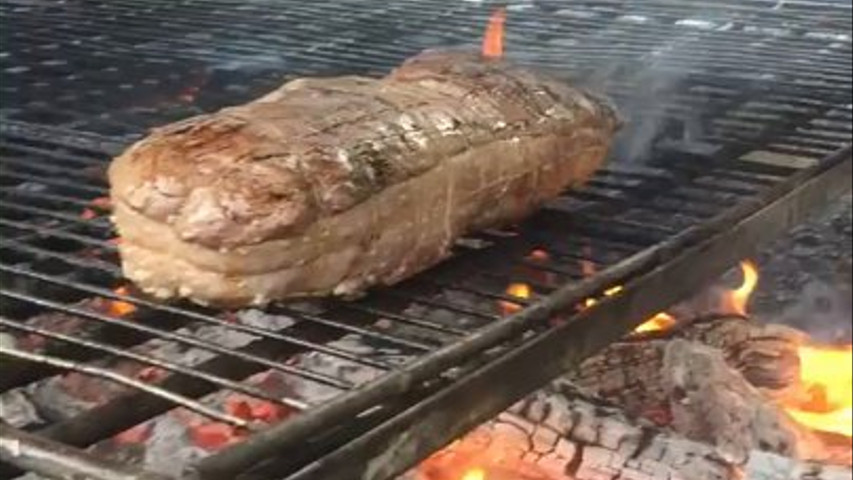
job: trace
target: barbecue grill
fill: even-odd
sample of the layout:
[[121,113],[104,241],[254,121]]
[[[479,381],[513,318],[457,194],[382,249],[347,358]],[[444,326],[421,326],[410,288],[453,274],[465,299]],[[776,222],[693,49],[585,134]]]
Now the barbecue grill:
[[[450,261],[397,286],[380,289],[357,301],[328,300],[273,305],[263,310],[227,312],[186,304],[162,304],[134,293],[121,277],[108,209],[100,199],[108,193],[103,174],[108,159],[150,127],[256,97],[293,77],[339,74],[380,75],[423,48],[469,46],[478,42],[481,29],[495,5],[487,2],[391,0],[387,1],[77,0],[3,0],[2,4],[1,211],[0,404],[4,408],[0,446],[3,479],[30,471],[49,476],[78,474],[88,478],[166,478],[387,479],[397,474],[638,325],[645,318],[688,295],[822,204],[849,190],[851,117],[851,4],[840,1],[671,2],[664,0],[517,1],[509,4],[506,42],[509,58],[605,91],[624,110],[629,122],[608,166],[583,188],[566,193],[520,226],[481,233],[459,242]],[[128,429],[162,418],[179,409],[240,434],[225,447],[182,465],[146,465],[105,453],[101,446]],[[112,387],[97,399],[49,410],[39,397],[82,377]],[[264,401],[288,414],[273,425],[222,408],[221,391]],[[271,392],[254,379],[271,374],[289,387]],[[517,283],[528,287],[522,294],[507,288]],[[31,413],[13,416],[13,406]]]

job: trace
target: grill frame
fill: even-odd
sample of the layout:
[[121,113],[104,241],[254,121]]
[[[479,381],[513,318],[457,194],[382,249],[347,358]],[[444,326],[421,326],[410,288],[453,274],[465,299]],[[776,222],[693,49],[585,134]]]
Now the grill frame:
[[[341,469],[353,467],[350,463],[361,464],[360,469],[370,459],[380,458],[381,452],[377,445],[388,445],[395,431],[399,432],[401,427],[413,424],[413,412],[424,415],[436,402],[446,402],[447,398],[465,399],[467,402],[474,403],[474,399],[485,399],[485,394],[480,392],[480,396],[460,397],[459,394],[489,375],[477,376],[471,369],[508,368],[508,367],[490,367],[494,364],[503,365],[524,356],[526,344],[505,344],[507,340],[518,340],[521,333],[532,327],[543,338],[563,338],[569,326],[547,327],[541,322],[553,312],[555,303],[572,304],[589,297],[598,297],[611,284],[631,282],[655,264],[663,268],[669,265],[665,259],[695,245],[667,243],[666,238],[686,234],[678,229],[654,228],[632,220],[618,220],[608,217],[606,212],[571,212],[577,227],[584,232],[581,236],[592,241],[617,243],[621,240],[619,234],[597,231],[605,223],[619,227],[615,229],[636,232],[643,227],[645,237],[641,242],[638,237],[632,239],[652,249],[654,253],[644,250],[645,255],[654,255],[652,258],[645,256],[643,262],[629,264],[626,268],[623,263],[602,262],[610,267],[589,279],[558,290],[543,302],[533,303],[511,318],[506,318],[482,329],[473,336],[439,352],[430,353],[415,365],[408,365],[405,371],[399,372],[390,380],[385,377],[384,383],[372,385],[367,393],[359,391],[357,397],[338,398],[337,403],[312,413],[311,417],[298,417],[301,423],[288,422],[261,435],[277,436],[274,442],[263,442],[263,446],[258,448],[258,442],[266,437],[256,435],[252,441],[227,450],[200,463],[196,474],[204,478],[233,478],[236,472],[252,465],[266,456],[263,451],[270,452],[275,444],[295,445],[317,434],[341,420],[347,420],[363,410],[385,403],[385,410],[375,415],[368,415],[360,420],[362,425],[353,425],[353,435],[335,437],[332,434],[325,444],[315,447],[318,450],[306,453],[306,458],[299,460],[307,463],[317,458],[327,459],[310,465],[293,479],[305,480],[310,478],[350,478],[343,475],[351,470]],[[792,153],[802,154],[815,159],[834,149],[829,147],[835,143],[821,140],[820,135],[795,130],[802,125],[801,119],[820,116],[829,108],[837,107],[837,85],[850,85],[849,77],[844,75],[850,72],[847,65],[826,68],[807,76],[812,79],[812,83],[798,84],[788,79],[762,84],[759,81],[754,88],[732,89],[730,77],[717,72],[691,72],[689,76],[697,77],[684,83],[694,85],[701,84],[709,88],[719,88],[726,93],[715,92],[725,98],[716,104],[720,112],[726,112],[732,105],[738,105],[752,95],[762,94],[768,98],[781,98],[783,100],[770,109],[758,109],[750,114],[753,120],[762,112],[778,113],[778,105],[796,105],[806,110],[806,113],[790,114],[785,121],[773,124],[773,128],[767,128],[765,142],[764,135],[748,137],[744,132],[738,132],[736,127],[720,130],[725,137],[720,142],[726,147],[709,152],[694,150],[696,145],[690,143],[671,145],[671,149],[659,148],[655,152],[655,160],[671,172],[678,172],[677,181],[665,176],[645,175],[637,173],[604,171],[590,183],[590,188],[567,195],[573,200],[612,204],[613,209],[625,208],[625,204],[634,201],[642,194],[653,192],[655,189],[667,188],[686,179],[707,175],[716,171],[717,178],[735,180],[740,174],[731,169],[730,161],[756,145],[777,142],[783,132],[795,132],[792,140],[793,148],[787,148]],[[87,135],[63,128],[38,128],[3,117],[3,132],[11,132],[15,138],[65,145],[72,149],[80,149],[98,152],[97,155],[118,152],[126,142],[136,136],[104,137],[87,133]],[[103,437],[103,430],[99,432],[98,421],[108,423],[107,419],[119,417],[130,404],[130,400],[112,402],[112,409],[108,411],[97,409],[63,423],[59,427],[40,432],[50,438],[64,439],[67,442],[81,446]],[[639,318],[636,311],[625,317],[617,316],[625,307],[618,307],[636,294],[634,288],[614,299],[603,302],[583,314],[584,325],[597,325],[595,322],[610,322],[614,324],[601,338],[627,333],[631,326],[625,323]],[[376,309],[373,304],[334,304],[333,306],[343,310],[330,320],[322,315],[298,313],[301,320],[312,324],[321,330],[325,328],[376,336],[377,332],[371,332],[358,325],[349,325],[340,319],[344,315],[371,316]],[[346,42],[327,42],[325,47],[308,47],[293,54],[317,61],[334,63],[335,59],[346,58],[357,50],[348,50],[352,46]],[[433,448],[448,440],[451,432],[460,432],[459,427],[444,430],[442,435],[431,436],[411,450],[419,452],[388,464],[387,469],[397,471],[429,452],[427,446]],[[728,187],[728,193],[743,199],[758,195],[777,185],[773,179],[760,182],[758,177],[749,177],[746,183],[752,183],[750,187]],[[82,240],[77,232],[41,226],[12,241],[20,243],[39,237],[42,232],[71,240]],[[435,12],[444,12],[441,2],[425,2],[426,10],[433,13],[418,15],[422,20],[406,26],[404,31],[416,30],[418,26],[428,23]],[[449,388],[446,381],[436,383],[435,380],[451,367],[462,369],[467,381],[456,381]],[[170,404],[158,404],[156,400],[145,403],[143,408],[136,409],[136,416],[147,418],[152,412],[164,411]],[[608,23],[581,19],[569,21],[572,25],[588,25],[591,29],[589,35],[599,35]],[[444,305],[464,317],[465,314],[487,320],[488,314],[459,305]],[[787,169],[776,169],[766,166],[751,165],[755,172],[774,173],[779,179],[795,172]],[[513,302],[523,306],[528,303],[489,291],[474,292],[483,297]],[[565,218],[564,206],[559,203],[546,209],[556,222]],[[24,181],[40,180],[34,174],[21,173],[19,170],[5,173],[7,177]],[[80,189],[81,185],[60,179],[48,179],[46,182],[67,189]],[[496,258],[493,249],[492,254],[470,251],[463,261],[475,264],[474,257],[482,255],[486,261]],[[504,407],[520,394],[520,388],[497,396]],[[357,70],[370,70],[386,64],[379,60],[364,60]],[[476,409],[477,414],[471,418],[485,419],[486,412],[494,411],[495,403],[486,404]],[[648,6],[643,8],[662,11],[662,16],[673,15],[680,7]],[[98,291],[98,296],[132,302],[140,302],[108,291]],[[601,49],[585,47],[576,65],[589,61],[589,57]],[[809,23],[820,17],[804,12],[780,13],[781,18],[808,16]],[[734,211],[744,212],[744,208],[761,208],[761,202],[729,205]],[[21,384],[27,377],[4,377],[2,386],[7,389],[10,385]],[[432,274],[418,278],[437,288],[442,288],[440,279]],[[653,30],[641,38],[648,39],[649,44],[666,33],[663,29]],[[406,48],[396,48],[384,53],[386,59],[397,60]],[[654,206],[658,212],[674,211],[671,207],[659,207],[655,201],[643,202],[641,206],[650,209]],[[184,385],[192,393],[191,398],[201,397],[199,382]],[[440,413],[437,422],[443,425],[455,421],[453,414]],[[449,13],[468,12],[474,6],[457,5],[447,9]],[[642,42],[636,47],[619,47],[619,55],[629,56],[632,49],[642,51]],[[715,202],[702,206],[707,208],[703,214],[709,219],[717,211]],[[503,251],[515,252],[529,242],[520,239],[515,246],[507,247]],[[682,109],[690,107],[693,99],[686,91],[687,100],[674,106]],[[392,304],[401,300],[397,290],[384,292],[394,298],[386,301]],[[804,55],[805,49],[788,45],[792,51],[792,58]],[[576,272],[555,270],[550,273],[561,274],[571,281]],[[467,330],[444,326],[447,332],[471,335]],[[804,213],[797,209],[784,218],[787,223]],[[618,85],[617,96],[632,90],[630,85]],[[628,184],[627,180],[638,174],[645,183]],[[276,342],[266,344],[270,347],[265,349],[253,348],[248,354],[255,354],[278,345]],[[329,339],[322,331],[317,334],[319,339],[313,343],[315,346]],[[723,185],[710,185],[703,191],[724,191]],[[849,123],[849,110],[840,112],[842,123]],[[723,36],[716,36],[714,42],[731,43],[733,40]],[[393,5],[401,9],[414,5],[405,0]],[[421,320],[400,316],[394,320],[411,323]],[[339,460],[343,451],[355,456],[350,457],[349,463]],[[168,313],[168,307],[149,305],[145,307]],[[750,6],[744,6],[745,18],[740,19],[747,22],[751,13]],[[489,237],[499,243],[512,244],[514,240]],[[700,232],[709,233],[714,230],[708,225],[698,227]],[[664,308],[668,305],[661,299],[652,310]],[[95,246],[110,249],[109,243],[95,241]],[[415,388],[422,380],[428,380],[426,389]],[[734,61],[731,58],[719,58],[721,65]],[[789,66],[799,72],[802,69],[792,60]],[[780,89],[770,92],[761,90],[773,85]],[[787,45],[788,39],[776,39],[773,42]],[[746,140],[738,141],[736,134],[744,133]],[[123,125],[119,119],[107,117],[117,125]],[[364,437],[354,439],[355,432],[365,433]],[[483,353],[502,346],[501,352]],[[705,112],[710,117],[717,115],[713,109]],[[823,167],[815,167],[811,174],[818,174]],[[295,68],[291,74],[309,73]],[[664,192],[676,201],[675,192]],[[830,164],[839,158],[831,155],[828,161]],[[467,25],[464,21],[451,20],[461,26]],[[775,151],[786,151],[786,148],[774,146]],[[431,395],[428,400],[420,403],[421,397]],[[546,51],[539,60],[550,58]],[[836,178],[820,177],[831,183]],[[428,304],[431,300],[422,298],[419,301]],[[599,340],[589,344],[603,346]],[[841,20],[841,30],[848,26]],[[820,83],[834,81],[834,86]],[[87,224],[93,228],[100,228],[94,223]],[[487,8],[482,9],[483,16],[489,12]],[[749,164],[736,162],[741,168]],[[72,218],[62,219],[80,224]],[[121,9],[132,3],[121,3]],[[46,213],[31,210],[34,215]],[[10,226],[4,217],[2,225]],[[552,373],[555,364],[546,369]],[[470,421],[458,425],[471,426]],[[356,16],[349,19],[354,22],[360,17]],[[642,285],[636,287],[637,292],[642,291]],[[311,11],[311,6],[299,11]],[[767,63],[759,56],[763,67]],[[540,367],[535,362],[526,365]],[[17,439],[14,430],[8,430]],[[455,285],[455,289],[462,289],[463,286]],[[402,301],[408,297],[404,291]],[[54,174],[64,173],[54,169]],[[583,226],[585,220],[592,223]],[[221,369],[222,357],[218,358]],[[4,264],[4,273],[9,273]],[[23,206],[12,206],[20,210]],[[6,431],[8,426],[0,425]],[[737,258],[728,259],[733,263]],[[370,18],[369,12],[363,16]],[[165,56],[168,52],[158,52]],[[327,458],[322,456],[331,452]],[[465,271],[468,267],[456,271]]]
[[[434,393],[365,435],[343,446],[291,476],[287,480],[344,480],[352,478],[367,480],[387,479],[403,473],[428,455],[491,418],[566,371],[576,368],[585,358],[623,337],[660,309],[684,299],[704,286],[710,278],[719,277],[734,263],[757,252],[761,246],[806,219],[814,210],[851,191],[853,168],[852,150],[848,147],[827,158],[819,165],[780,184],[754,201],[724,213],[708,224],[623,262],[615,270],[633,271],[622,295],[603,299],[602,304],[578,314],[552,330],[483,365],[448,387]],[[555,304],[541,313],[534,309],[524,311],[531,316],[557,314],[560,304],[571,305],[584,298],[582,285],[560,291],[551,298]],[[201,478],[224,479],[231,472],[218,470],[216,460],[200,464]],[[415,436],[401,434],[412,431],[425,433]],[[510,374],[518,381],[502,382]],[[589,285],[592,291],[600,285]],[[489,391],[487,396],[477,392]]]

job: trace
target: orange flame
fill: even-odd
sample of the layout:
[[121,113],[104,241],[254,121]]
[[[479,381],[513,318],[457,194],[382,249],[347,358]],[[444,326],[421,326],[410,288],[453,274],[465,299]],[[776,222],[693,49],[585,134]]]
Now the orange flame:
[[671,315],[665,312],[660,312],[642,324],[633,331],[636,333],[643,333],[666,330],[672,328],[678,321]]
[[730,292],[726,299],[727,308],[733,312],[742,315],[746,315],[748,302],[758,283],[759,276],[757,267],[751,260],[746,260],[739,263],[743,274],[743,281],[740,287]]
[[[506,290],[506,294],[513,297],[524,300],[530,298],[532,293],[530,286],[524,283],[511,283]],[[520,304],[509,301],[500,300],[499,304],[504,315],[509,315],[519,311],[524,307]]]
[[[111,300],[108,305],[108,311],[112,316],[121,317],[131,314],[137,309],[133,304],[118,300]],[[122,286],[114,289],[114,292],[119,295],[128,295],[129,293],[126,287]]]
[[470,469],[466,472],[460,478],[460,480],[486,480],[487,476],[485,470],[478,467]]
[[[603,292],[603,297],[612,297],[618,294],[625,289],[621,286],[617,285],[608,289]],[[585,308],[589,308],[597,304],[599,300],[595,298],[588,298],[584,300],[582,307]]]
[[796,421],[814,430],[839,434],[853,438],[853,346],[839,347],[811,345],[804,345],[799,348],[801,382],[806,393],[803,398],[783,402],[786,410]]
[[482,45],[482,56],[488,58],[501,58],[503,55],[503,47],[504,27],[506,16],[506,10],[503,8],[498,8],[491,16],[487,27],[485,33]]

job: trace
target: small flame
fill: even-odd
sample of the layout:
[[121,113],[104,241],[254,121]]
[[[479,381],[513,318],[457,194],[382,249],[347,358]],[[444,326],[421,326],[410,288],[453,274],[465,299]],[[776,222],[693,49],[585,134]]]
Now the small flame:
[[487,477],[486,472],[484,469],[477,467],[478,468],[473,468],[464,473],[460,479],[461,480],[486,480]]
[[743,274],[743,281],[740,287],[734,290],[728,295],[727,300],[728,307],[733,312],[742,315],[746,315],[748,302],[758,283],[759,278],[757,266],[751,260],[746,260],[739,263]]
[[501,58],[503,55],[503,47],[504,27],[506,16],[506,10],[503,8],[498,8],[491,16],[487,27],[485,33],[482,45],[482,56],[488,58]]
[[672,328],[677,322],[676,318],[665,312],[660,312],[642,324],[633,331],[636,333],[643,333],[666,330]]
[[[520,299],[525,300],[530,298],[532,293],[530,286],[524,283],[512,283],[507,287],[506,292],[507,295]],[[517,312],[522,309],[522,305],[509,301],[500,300],[499,304],[504,315],[509,315]]]
[[840,347],[811,345],[801,345],[799,351],[801,381],[807,393],[804,398],[783,402],[786,410],[796,421],[814,430],[839,434],[848,437],[853,437],[853,346]]
[[604,291],[604,295],[607,297],[611,297],[616,295],[623,291],[625,289],[621,286],[616,286],[612,287]]
[[[136,311],[137,308],[132,304],[118,300],[110,300],[109,302],[108,311],[112,316],[121,317],[128,315]],[[129,290],[123,286],[114,289],[114,292],[119,295],[129,295]]]
[[[624,289],[622,286],[618,285],[605,290],[602,294],[606,297],[612,297],[622,292]],[[582,307],[583,309],[591,307],[599,303],[599,300],[595,298],[588,298],[583,301]]]

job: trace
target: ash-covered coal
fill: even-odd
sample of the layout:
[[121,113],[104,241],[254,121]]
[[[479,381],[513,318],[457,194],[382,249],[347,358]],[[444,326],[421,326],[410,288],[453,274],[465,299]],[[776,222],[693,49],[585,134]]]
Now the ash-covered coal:
[[[106,380],[74,372],[66,372],[0,395],[0,404],[14,406],[8,412],[23,412],[31,409],[48,421],[63,421],[129,392],[129,387]],[[214,357],[216,353],[203,349],[189,346],[165,339],[154,339],[131,348],[132,352],[190,367],[206,361]],[[238,349],[259,338],[222,325],[191,325],[175,332],[228,349]],[[37,316],[27,322],[49,330],[75,335],[90,336],[96,323],[77,317],[60,314],[47,314]],[[113,358],[94,362],[97,366],[115,371],[129,377],[149,382],[161,378],[167,373],[156,367],[147,366],[133,360],[118,358]],[[290,317],[279,315],[268,315],[256,310],[247,310],[236,313],[232,318],[233,322],[271,330],[280,330],[291,326],[294,322]],[[15,338],[17,348],[33,351],[41,351],[47,341],[36,334]],[[0,414],[8,421],[6,408]],[[22,400],[32,403],[28,408]]]
[[23,429],[41,425],[45,422],[34,403],[23,389],[13,389],[0,394],[0,412],[4,421],[17,428]]
[[762,281],[759,285],[752,307],[755,316],[764,321],[782,323],[804,330],[819,340],[831,342],[846,343],[853,341],[853,307],[851,296],[853,288],[853,198],[847,195],[815,216],[811,220],[796,227],[787,235],[774,242],[757,257],[762,271]]
[[[310,352],[297,355],[292,363],[296,366],[348,382],[354,385],[362,385],[374,379],[384,372],[380,369],[339,358],[320,352]],[[309,405],[318,405],[342,393],[336,388],[315,382],[292,379],[289,383],[294,396]],[[353,334],[328,343],[327,346],[332,347],[365,357],[378,358],[376,349],[368,345],[361,336]],[[402,360],[397,356],[398,361]]]

